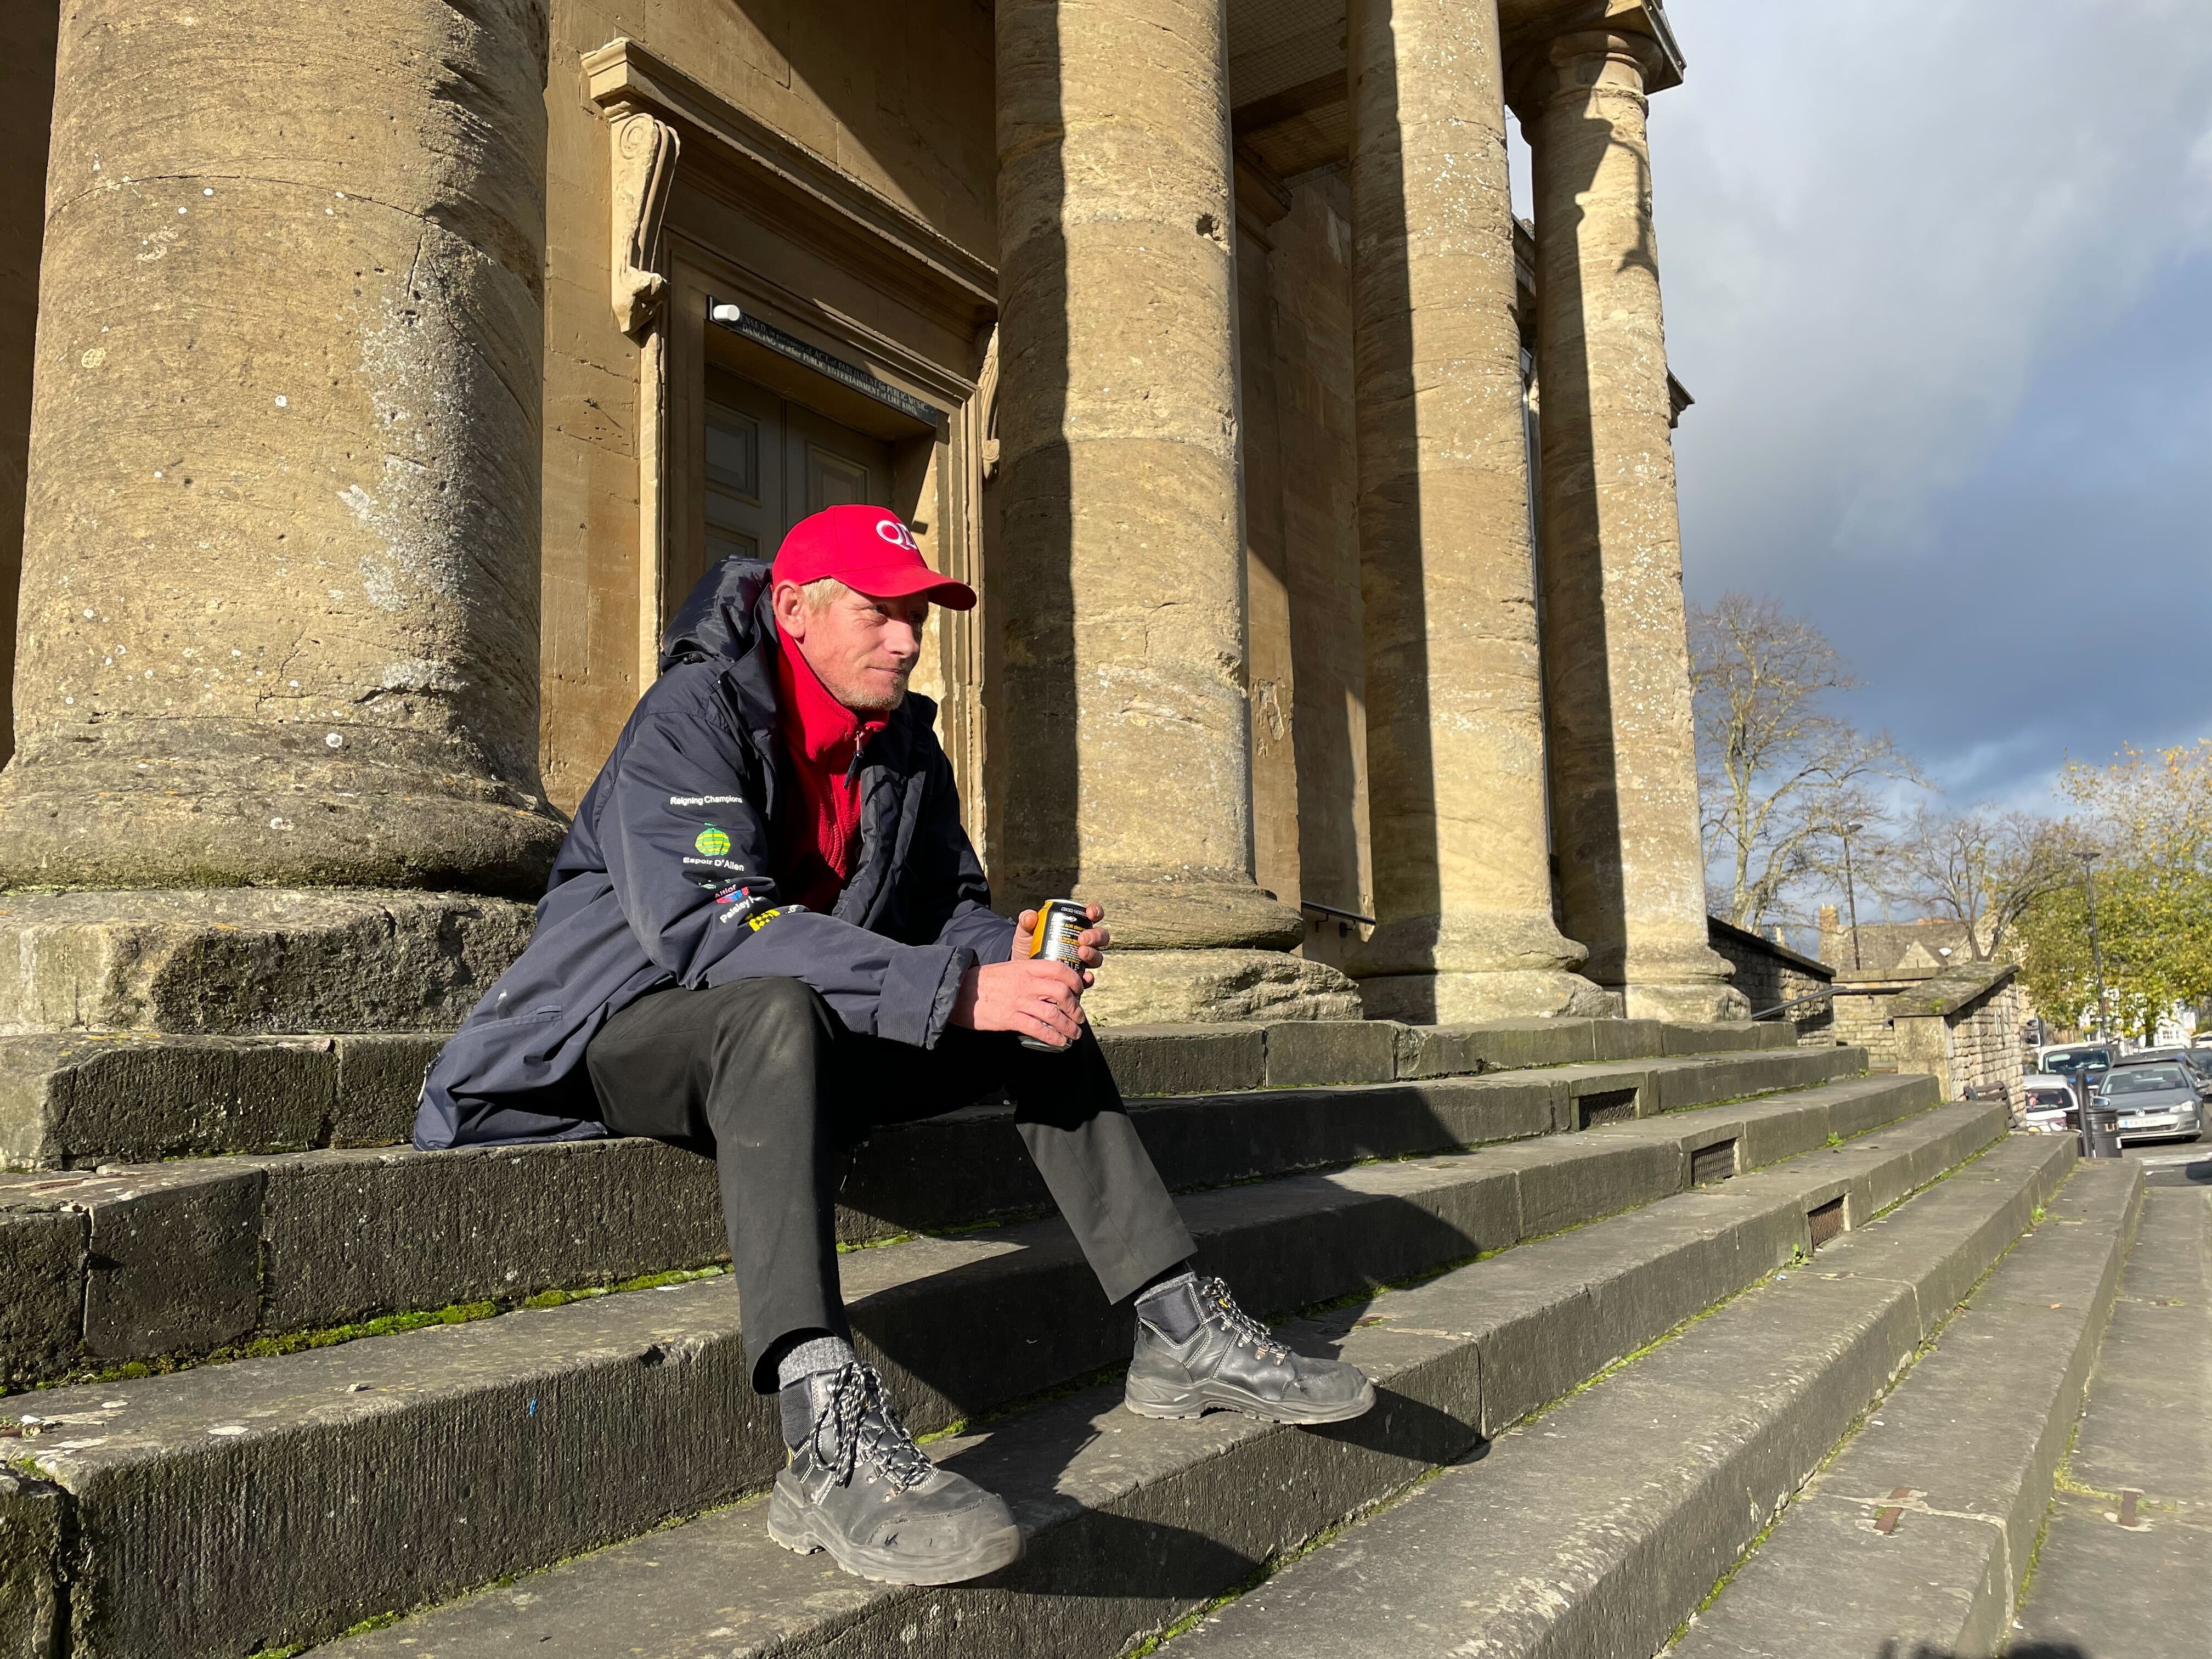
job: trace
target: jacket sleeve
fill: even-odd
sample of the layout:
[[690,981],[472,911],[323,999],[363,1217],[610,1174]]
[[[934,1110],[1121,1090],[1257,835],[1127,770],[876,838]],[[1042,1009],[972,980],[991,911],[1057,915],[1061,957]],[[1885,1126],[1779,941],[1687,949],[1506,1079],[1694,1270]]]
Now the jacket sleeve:
[[950,763],[939,749],[931,759],[921,822],[912,842],[912,857],[917,866],[915,890],[933,895],[934,936],[938,942],[966,946],[980,963],[1001,963],[1010,959],[1016,923],[993,911],[988,881],[962,821],[957,789]]
[[711,696],[682,695],[685,687],[662,683],[659,707],[635,723],[615,763],[618,775],[603,807],[598,830],[610,877],[628,925],[653,963],[690,989],[750,977],[790,976],[813,986],[854,1031],[933,1047],[945,1026],[974,950],[955,940],[908,946],[830,916],[781,905],[770,867],[769,829],[750,782],[746,749]]

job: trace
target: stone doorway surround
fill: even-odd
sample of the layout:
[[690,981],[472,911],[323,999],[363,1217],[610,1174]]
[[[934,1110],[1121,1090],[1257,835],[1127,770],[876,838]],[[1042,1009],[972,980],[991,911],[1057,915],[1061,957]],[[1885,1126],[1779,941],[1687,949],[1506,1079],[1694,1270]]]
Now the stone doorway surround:
[[[908,519],[931,565],[979,587],[983,604],[967,615],[933,611],[933,641],[915,684],[941,702],[941,732],[961,785],[971,837],[989,842],[981,695],[993,597],[982,578],[981,497],[988,368],[996,314],[997,273],[922,221],[822,160],[630,39],[615,39],[582,58],[590,97],[606,117],[613,205],[611,304],[639,343],[639,408],[659,417],[639,424],[636,548],[592,544],[589,554],[634,564],[638,619],[638,687],[649,684],[665,620],[708,564],[702,498],[708,371],[725,372],[890,447],[890,504]],[[647,284],[627,268],[631,248],[651,259],[652,300],[629,313],[629,295]],[[656,198],[648,155],[672,153],[667,180]],[[714,323],[709,312],[731,307],[751,325],[749,334]]]

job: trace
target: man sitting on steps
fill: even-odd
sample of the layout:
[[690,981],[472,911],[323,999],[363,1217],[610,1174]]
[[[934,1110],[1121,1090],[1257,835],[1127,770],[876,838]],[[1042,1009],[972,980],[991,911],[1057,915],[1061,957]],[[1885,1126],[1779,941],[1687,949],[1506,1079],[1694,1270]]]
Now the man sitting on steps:
[[414,1137],[423,1149],[611,1134],[648,1136],[715,1157],[753,1386],[779,1394],[788,1462],[772,1493],[768,1523],[776,1541],[890,1583],[948,1583],[998,1570],[1020,1555],[1020,1534],[1004,1501],[928,1462],[896,1418],[876,1370],[856,1357],[840,1292],[832,1221],[841,1161],[878,1125],[937,1115],[1005,1094],[1027,1147],[1110,1301],[1135,1297],[1136,1340],[1124,1398],[1140,1414],[1174,1419],[1224,1407],[1273,1421],[1312,1424],[1356,1417],[1373,1404],[1373,1386],[1349,1364],[1293,1355],[1189,1264],[1194,1245],[1128,1118],[1079,1001],[1110,939],[1099,906],[1089,906],[1079,969],[1027,955],[1036,914],[994,915],[927,699],[906,694],[930,602],[969,609],[974,592],[928,569],[902,520],[879,507],[846,505],[805,519],[786,538],[773,566],[732,558],[708,573],[674,620],[659,668],[580,809],[554,869],[530,946],[485,996],[428,1073]]

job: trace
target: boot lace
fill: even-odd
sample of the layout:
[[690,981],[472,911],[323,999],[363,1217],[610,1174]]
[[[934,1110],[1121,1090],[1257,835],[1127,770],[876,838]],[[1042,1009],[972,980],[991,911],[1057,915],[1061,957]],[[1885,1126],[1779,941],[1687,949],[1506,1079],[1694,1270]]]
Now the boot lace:
[[1224,1280],[1217,1276],[1200,1279],[1197,1288],[1200,1304],[1210,1309],[1242,1343],[1251,1345],[1261,1358],[1289,1358],[1291,1351],[1273,1337],[1269,1328],[1244,1312],[1237,1304]]
[[848,1484],[863,1458],[900,1494],[922,1482],[933,1472],[934,1465],[922,1454],[891,1411],[880,1375],[872,1365],[858,1360],[842,1366],[827,1389],[826,1398],[811,1426],[811,1446],[817,1461],[832,1471],[836,1485]]

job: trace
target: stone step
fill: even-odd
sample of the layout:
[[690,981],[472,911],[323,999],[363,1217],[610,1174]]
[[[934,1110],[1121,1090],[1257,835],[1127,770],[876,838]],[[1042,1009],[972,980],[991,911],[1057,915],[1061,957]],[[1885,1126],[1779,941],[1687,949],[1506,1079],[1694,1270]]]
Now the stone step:
[[[20,1451],[66,1514],[78,1561],[70,1586],[82,1653],[217,1654],[320,1635],[600,1545],[762,1488],[783,1461],[772,1407],[747,1389],[733,1297],[718,1279],[127,1382],[45,1391],[35,1396]],[[1535,1141],[1231,1188],[1179,1200],[1208,1268],[1227,1274],[1256,1310],[1310,1306],[1678,1195],[1690,1180],[1692,1146],[1733,1126],[1738,1158],[1758,1143],[1759,1109],[1727,1106]],[[846,1255],[842,1266],[855,1328],[916,1432],[932,1432],[1121,1363],[1131,1336],[1127,1311],[1104,1306],[1066,1227],[1056,1219],[957,1238],[921,1240]],[[1759,1272],[1802,1242],[1821,1213],[1860,1222],[2003,1133],[2000,1104],[1938,1107],[1844,1146],[1718,1184],[1718,1215],[1759,1215]],[[1648,1285],[1639,1294],[1662,1308],[1681,1299]],[[1844,1102],[1879,1083],[1833,1085]]]
[[2205,1410],[2207,1380],[2212,1378],[2212,1189],[2193,1179],[2203,1170],[2154,1170],[2112,1316],[2097,1354],[2075,1438],[2069,1452],[2008,1651],[2021,1656],[2104,1655],[2142,1659],[2201,1651],[2212,1625],[2212,1414]]
[[[1870,1402],[1876,1401],[1980,1277],[2029,1225],[2051,1180],[2073,1163],[2070,1143],[2021,1136],[1863,1235],[1728,1304],[1582,1395],[1508,1434],[1392,1508],[1294,1563],[1165,1646],[1170,1659],[1316,1659],[1388,1650],[1403,1659],[1480,1653],[1492,1659],[1638,1659],[1662,1648]],[[1802,1593],[1824,1595],[1830,1570],[1825,1558],[1799,1564]],[[1786,1639],[1763,1655],[1827,1651]],[[1984,1377],[1986,1398],[2005,1401],[2008,1379]],[[1919,1559],[1887,1582],[1921,1576]],[[1854,1659],[1890,1650],[1854,1646]],[[2121,1218],[2102,1210],[2108,1235]]]
[[[1367,1419],[1320,1431],[1269,1426],[1223,1413],[1192,1424],[1147,1421],[1121,1410],[1119,1384],[1099,1385],[932,1448],[941,1459],[1008,1497],[1029,1538],[1024,1561],[982,1584],[918,1591],[867,1583],[771,1544],[757,1498],[329,1645],[332,1659],[474,1659],[510,1653],[601,1659],[641,1653],[684,1659],[800,1655],[899,1655],[901,1659],[1109,1659],[1250,1579],[1259,1570],[1484,1444],[1601,1370],[1812,1249],[1806,1216],[1825,1188],[1816,1154],[1468,1265],[1412,1290],[1382,1294],[1284,1331],[1307,1350],[1335,1346],[1377,1379],[1380,1401]],[[2005,1144],[1874,1230],[1898,1239],[1882,1260],[1924,1278],[1930,1308],[1963,1293],[2063,1171],[2067,1149],[2050,1140]],[[1604,1450],[1571,1459],[1560,1496],[1608,1476]],[[1814,1259],[1850,1263],[1863,1246],[1850,1237]],[[1514,1547],[1510,1533],[1483,1536],[1469,1558]],[[1556,1567],[1548,1556],[1534,1568],[1542,1584]],[[1352,1651],[1386,1650],[1364,1638]]]
[[2073,1436],[2095,1351],[2115,1299],[2146,1190],[2140,1164],[2114,1161],[2080,1165],[2037,1226],[1995,1270],[1873,1415],[1787,1508],[1777,1525],[1670,1651],[1678,1659],[1860,1659],[1881,1652],[1988,1655],[2002,1648],[2052,1498],[2054,1477]]
[[[404,1145],[409,1139],[422,1077],[448,1034],[416,1031],[248,1036],[115,1030],[0,1035],[0,1168],[38,1170],[227,1154],[274,1154],[312,1148]],[[1425,1079],[1524,1067],[1788,1048],[1792,1030],[1769,1024],[1680,1024],[1648,1019],[1504,1020],[1462,1026],[1414,1027],[1388,1021],[1310,1021],[1224,1026],[1127,1026],[1099,1033],[1123,1091],[1128,1097]]]
[[[271,1158],[220,1158],[0,1177],[0,1378],[20,1385],[88,1369],[204,1353],[265,1335],[327,1329],[398,1312],[603,1286],[723,1260],[726,1248],[712,1164],[647,1140],[618,1139],[439,1152],[323,1150]],[[1561,1066],[1469,1078],[1326,1089],[1277,1089],[1136,1100],[1132,1115],[1170,1184],[1178,1191],[1519,1138],[1821,1083],[1862,1070],[1864,1051],[1829,1048]],[[845,1187],[839,1232],[848,1244],[999,1222],[1048,1209],[1048,1197],[1003,1106],[884,1129],[860,1152]],[[1850,1096],[1841,1133],[1934,1103],[1931,1080],[1893,1078]],[[1759,1133],[1795,1151],[1822,1105],[1812,1102],[1778,1114]]]

